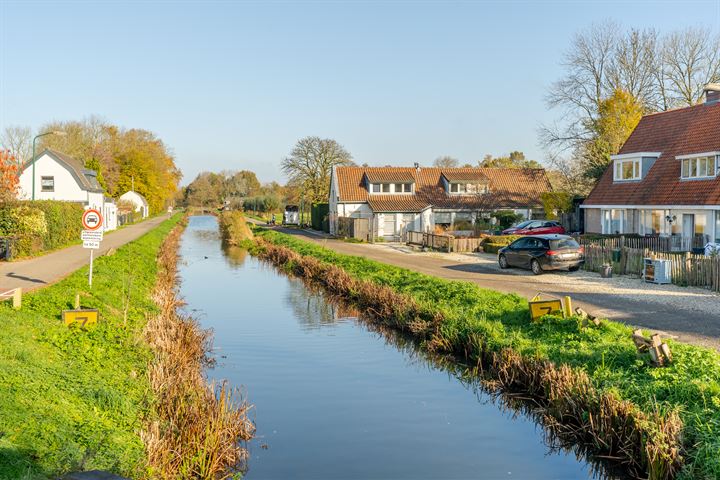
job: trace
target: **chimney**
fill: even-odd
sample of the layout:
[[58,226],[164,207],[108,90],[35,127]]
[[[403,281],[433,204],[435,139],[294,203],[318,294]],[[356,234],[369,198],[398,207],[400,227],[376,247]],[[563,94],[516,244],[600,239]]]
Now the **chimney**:
[[415,169],[419,172],[420,170],[420,164],[416,162],[414,164]]
[[706,97],[706,104],[714,104],[720,102],[720,83],[711,83],[705,86],[704,90]]

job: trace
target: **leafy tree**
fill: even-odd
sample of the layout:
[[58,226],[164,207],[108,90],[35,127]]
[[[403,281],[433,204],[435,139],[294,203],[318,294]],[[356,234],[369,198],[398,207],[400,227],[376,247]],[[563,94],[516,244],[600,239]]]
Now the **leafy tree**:
[[0,203],[10,202],[16,198],[18,186],[18,180],[17,171],[18,173],[17,161],[13,155],[9,150],[0,150]]
[[617,153],[640,121],[644,113],[642,105],[630,93],[620,89],[616,89],[610,97],[601,101],[598,110],[598,116],[590,127],[594,138],[585,145],[582,161],[582,168],[584,175],[590,179],[597,179],[603,174],[610,162],[610,156]]
[[542,168],[542,165],[534,160],[530,160],[526,158],[523,152],[517,151],[512,151],[508,156],[494,157],[491,155],[486,155],[483,160],[479,164],[480,167],[491,168]]
[[459,166],[459,160],[453,157],[449,156],[440,156],[434,160],[433,165],[434,167],[445,168],[455,168]]
[[286,157],[281,164],[282,171],[289,177],[289,183],[303,191],[306,202],[326,202],[328,198],[331,173],[334,166],[353,165],[351,154],[333,139],[322,139],[316,136],[310,136],[299,140],[291,152],[290,156]]

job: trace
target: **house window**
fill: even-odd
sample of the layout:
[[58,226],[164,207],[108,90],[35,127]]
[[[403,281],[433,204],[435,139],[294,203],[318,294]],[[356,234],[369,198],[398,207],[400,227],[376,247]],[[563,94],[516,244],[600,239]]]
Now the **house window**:
[[626,222],[626,211],[619,209],[614,209],[610,210],[602,210],[602,234],[623,234]]
[[380,193],[381,184],[372,184],[371,189],[372,193]]
[[450,183],[450,193],[461,194],[483,194],[488,192],[488,188],[487,184],[459,183]]
[[372,184],[371,188],[371,192],[374,193],[390,193],[390,184]]
[[640,180],[642,177],[641,158],[636,159],[616,160],[614,162],[615,167],[614,172],[614,181]]
[[719,210],[715,212],[715,243],[720,243],[720,210]]
[[716,156],[700,156],[702,157],[688,158],[683,158],[681,161],[681,178],[686,179],[711,178],[716,176]]
[[412,193],[412,184],[410,183],[395,183],[394,186],[395,193]]
[[641,229],[640,233],[644,235],[659,235],[663,233],[664,214],[663,210],[643,210],[641,213]]
[[42,176],[41,179],[41,191],[44,192],[54,192],[54,176]]

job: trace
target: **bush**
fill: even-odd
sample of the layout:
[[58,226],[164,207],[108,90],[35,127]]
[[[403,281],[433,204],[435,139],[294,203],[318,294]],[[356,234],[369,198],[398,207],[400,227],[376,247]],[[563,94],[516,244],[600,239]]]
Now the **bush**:
[[224,211],[219,216],[219,227],[222,239],[227,245],[238,246],[243,240],[253,239],[253,234],[246,222],[243,212],[237,211]]
[[497,222],[497,227],[502,230],[503,229],[508,228],[521,221],[525,218],[522,214],[517,214],[512,211],[501,210],[491,214],[491,218],[492,217],[496,218]]
[[496,252],[500,251],[498,250],[508,245],[502,244],[490,243],[486,243],[482,245],[483,252],[488,253],[498,253]]
[[84,208],[80,203],[53,201],[36,201],[34,202],[17,202],[0,206],[0,236],[6,236],[17,237],[13,250],[13,256],[27,256],[58,248],[79,240],[81,228],[81,219]]
[[246,198],[243,202],[243,208],[247,211],[270,212],[280,211],[282,202],[281,198],[275,195],[263,195],[259,196]]
[[484,246],[487,244],[497,244],[503,246],[508,245],[519,238],[521,236],[513,235],[498,235],[492,236],[493,235],[485,237],[480,244]]

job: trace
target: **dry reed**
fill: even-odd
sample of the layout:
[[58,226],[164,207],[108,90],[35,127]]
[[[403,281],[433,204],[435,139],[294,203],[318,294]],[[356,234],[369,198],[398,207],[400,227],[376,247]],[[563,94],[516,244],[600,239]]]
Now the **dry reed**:
[[643,412],[634,404],[610,393],[599,391],[584,371],[564,365],[557,365],[545,359],[527,358],[510,349],[491,351],[479,335],[471,334],[456,344],[442,335],[440,327],[444,319],[442,313],[419,306],[410,296],[396,292],[390,287],[354,278],[342,269],[309,256],[303,256],[288,248],[257,239],[256,255],[291,273],[323,287],[329,293],[343,298],[370,314],[368,318],[385,326],[408,333],[422,341],[425,348],[432,352],[450,354],[477,366],[483,375],[493,379],[494,386],[501,392],[520,392],[538,406],[543,424],[562,438],[582,445],[597,456],[620,466],[635,477],[662,480],[674,478],[682,466],[682,423],[677,413]]
[[207,354],[211,347],[211,333],[201,328],[195,319],[179,314],[178,309],[182,304],[176,295],[177,273],[177,253],[182,227],[176,227],[167,237],[158,255],[159,271],[153,298],[160,310],[148,320],[144,334],[154,353],[154,359],[149,369],[149,380],[155,396],[154,417],[141,434],[148,453],[149,470],[151,478],[174,479],[220,479],[229,478],[246,467],[247,451],[241,443],[252,438],[254,427],[247,414],[250,407],[238,392],[228,387],[226,383],[218,386],[207,383],[202,370],[212,362]]

